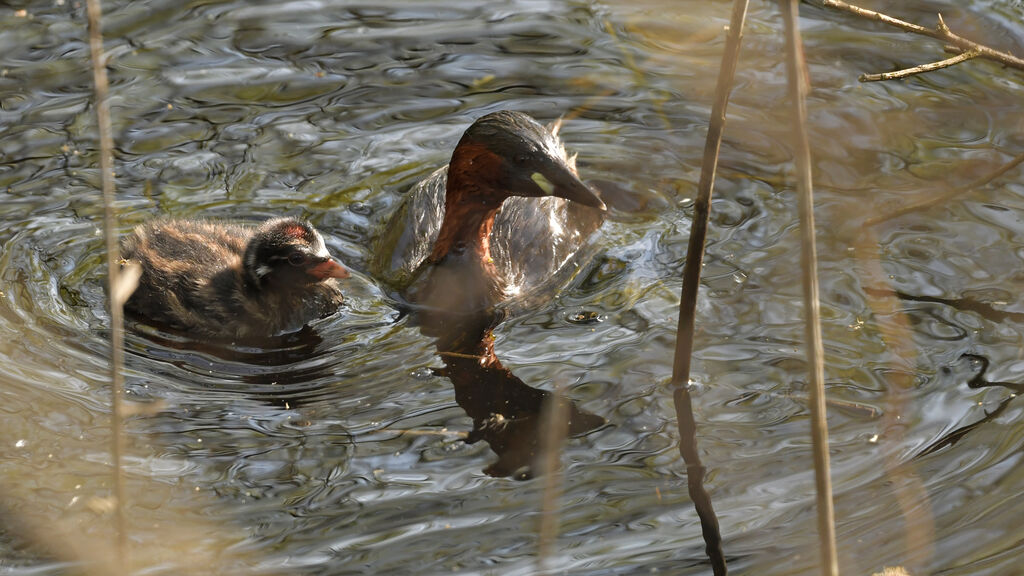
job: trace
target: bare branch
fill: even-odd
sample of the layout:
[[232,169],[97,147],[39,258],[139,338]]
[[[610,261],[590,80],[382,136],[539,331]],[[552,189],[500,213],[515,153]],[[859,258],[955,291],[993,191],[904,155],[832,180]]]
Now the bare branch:
[[855,6],[839,0],[823,0],[823,6],[836,8],[864,18],[888,24],[907,31],[931,37],[951,44],[963,50],[977,52],[979,57],[997,61],[1011,67],[1024,70],[1024,60],[1010,53],[999,51],[960,36],[952,32],[939,13],[937,26],[934,30],[891,17],[884,14]]
[[894,18],[881,13],[862,8],[837,0],[823,0],[823,6],[837,8],[868,19],[888,24],[912,32],[929,36],[935,37],[935,32],[927,28]]
[[963,52],[956,56],[940,61],[891,72],[875,74],[863,74],[859,77],[859,81],[864,82],[881,81],[899,79],[914,75],[928,72],[955,65],[961,62],[977,57],[980,53],[972,50]]

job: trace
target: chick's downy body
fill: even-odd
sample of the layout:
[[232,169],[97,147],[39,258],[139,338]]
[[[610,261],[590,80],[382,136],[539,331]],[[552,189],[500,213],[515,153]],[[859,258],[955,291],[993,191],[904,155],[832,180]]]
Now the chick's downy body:
[[306,222],[291,218],[271,219],[257,227],[213,221],[170,219],[157,220],[141,225],[122,241],[122,257],[141,266],[142,274],[137,288],[126,303],[126,310],[135,315],[197,336],[242,339],[266,337],[299,329],[309,321],[326,316],[337,310],[343,299],[337,279],[347,277],[347,271],[330,256],[319,233]]

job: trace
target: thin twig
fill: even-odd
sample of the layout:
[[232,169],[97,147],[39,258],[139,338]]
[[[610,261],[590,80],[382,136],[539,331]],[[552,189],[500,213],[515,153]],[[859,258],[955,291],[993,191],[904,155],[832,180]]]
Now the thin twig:
[[450,357],[467,359],[484,360],[486,357],[482,355],[477,355],[461,353],[457,352],[445,351],[439,351],[437,355],[444,357]]
[[997,50],[970,40],[953,33],[943,20],[941,14],[938,17],[938,24],[935,30],[914,24],[837,0],[823,0],[823,6],[836,8],[861,17],[891,25],[907,31],[931,37],[954,45],[964,50],[977,52],[979,57],[997,61],[1011,67],[1024,70],[1024,60],[1010,53]]
[[801,259],[806,349],[809,373],[810,403],[818,517],[818,530],[822,563],[822,575],[833,576],[839,574],[835,538],[834,513],[830,473],[824,380],[824,356],[820,320],[820,306],[813,205],[812,170],[810,147],[807,129],[806,99],[808,90],[805,62],[799,27],[799,0],[780,0],[784,17],[787,40],[787,64],[789,84],[793,107],[797,183],[801,234]]
[[735,74],[748,5],[748,0],[734,0],[723,58],[721,63],[705,146],[700,179],[684,268],[673,370],[671,384],[680,437],[679,450],[687,466],[688,491],[700,518],[707,553],[715,576],[727,574],[727,567],[722,550],[720,528],[709,497],[703,485],[705,469],[700,459],[696,441],[696,428],[688,386],[694,342],[696,301],[698,293],[710,212],[711,200],[726,119],[726,112]]
[[464,431],[434,430],[410,429],[390,429],[398,433],[402,436],[425,437],[430,437],[453,438],[464,439],[468,437],[468,433]]
[[121,467],[124,450],[124,442],[122,431],[123,377],[122,373],[124,340],[123,325],[123,300],[126,289],[121,282],[119,267],[120,258],[117,237],[117,225],[114,202],[113,143],[108,100],[108,83],[101,27],[102,10],[100,0],[87,0],[88,25],[95,94],[95,108],[99,135],[102,196],[104,208],[104,235],[107,253],[107,263],[111,328],[111,444],[113,475],[113,494],[115,501],[114,517],[117,536],[117,563],[121,573],[125,573],[127,545],[124,480]]
[[952,66],[967,60],[975,58],[980,54],[977,51],[969,50],[958,55],[941,61],[916,66],[909,68],[891,72],[875,74],[862,74],[858,79],[862,82],[884,81],[889,80],[899,79]]
[[978,189],[1006,173],[1024,162],[1024,152],[1005,165],[993,172],[967,185],[928,199],[889,211],[884,214],[865,220],[863,226],[873,226],[912,212],[918,211],[944,202],[967,192]]
[[[830,398],[826,398],[826,406],[832,407],[857,413],[857,416],[863,418],[874,418],[881,415],[881,411],[877,408],[868,404],[860,402]],[[809,403],[811,400],[810,395],[802,392],[789,392],[778,394],[780,393],[759,391],[751,393],[751,396],[756,396],[765,395],[771,397],[782,397],[787,398],[795,402],[805,402]]]

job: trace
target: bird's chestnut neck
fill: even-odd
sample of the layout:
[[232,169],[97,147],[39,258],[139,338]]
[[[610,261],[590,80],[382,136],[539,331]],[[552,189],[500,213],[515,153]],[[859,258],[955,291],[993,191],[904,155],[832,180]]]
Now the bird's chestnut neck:
[[460,143],[452,157],[447,177],[444,218],[430,257],[430,262],[439,263],[452,253],[468,256],[486,265],[491,265],[489,240],[496,214],[508,194],[496,189],[488,179],[501,169],[501,159],[482,146],[472,144]]

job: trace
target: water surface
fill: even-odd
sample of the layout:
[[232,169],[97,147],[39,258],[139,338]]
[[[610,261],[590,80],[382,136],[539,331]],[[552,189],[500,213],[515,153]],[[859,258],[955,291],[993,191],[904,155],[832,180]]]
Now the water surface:
[[[272,350],[210,349],[160,334],[133,332],[128,337],[127,395],[144,406],[126,425],[128,510],[134,561],[149,574],[535,573],[542,481],[487,476],[495,456],[485,443],[462,442],[472,423],[456,402],[430,338],[420,334],[369,270],[371,242],[410,186],[446,162],[463,129],[484,112],[516,108],[545,121],[566,117],[562,133],[585,178],[631,192],[637,206],[612,212],[596,239],[595,256],[549,301],[507,320],[495,332],[495,352],[526,384],[564,393],[609,424],[564,446],[560,528],[548,569],[571,574],[709,573],[696,515],[686,493],[668,382],[691,210],[729,2],[475,2],[277,2],[136,0],[104,3],[122,232],[158,214],[258,221],[282,213],[309,218],[323,231],[330,249],[355,271],[344,310]],[[1007,386],[967,386],[982,367],[964,353],[989,359],[986,382],[1020,382],[1023,320],[1020,300],[1024,194],[1020,169],[955,201],[867,229],[862,222],[904,202],[970,183],[1024,150],[1018,73],[981,61],[904,82],[860,84],[856,77],[943,58],[939,43],[804,5],[802,21],[812,83],[810,103],[834,488],[841,567],[853,575],[902,564],[916,574],[1007,575],[1020,568],[1022,408]],[[97,161],[84,7],[76,2],[37,0],[0,9],[0,379],[3,573],[61,574],[104,553],[110,539],[108,339]],[[799,255],[780,20],[774,3],[752,3],[721,159],[700,302],[693,374],[699,441],[730,567],[740,574],[813,574],[817,557],[799,276]],[[929,25],[939,10],[954,29],[1021,53],[1021,14],[1010,2],[901,2],[897,15]]]

